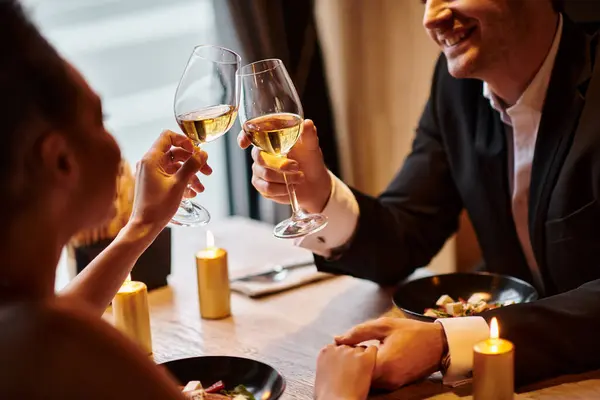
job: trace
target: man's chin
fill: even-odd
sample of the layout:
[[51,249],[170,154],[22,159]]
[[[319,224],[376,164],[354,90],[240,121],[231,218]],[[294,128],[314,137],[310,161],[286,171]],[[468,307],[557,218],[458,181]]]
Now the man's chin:
[[476,56],[469,52],[456,57],[448,58],[447,59],[448,70],[451,76],[458,79],[476,78],[476,69],[475,67],[476,63]]

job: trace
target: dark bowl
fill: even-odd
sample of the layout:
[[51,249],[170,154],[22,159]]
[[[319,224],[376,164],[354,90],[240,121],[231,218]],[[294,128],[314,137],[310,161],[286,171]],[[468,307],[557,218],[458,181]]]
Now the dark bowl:
[[393,297],[394,304],[401,309],[407,318],[415,319],[428,322],[432,322],[436,319],[423,315],[426,308],[435,308],[435,304],[439,297],[446,294],[456,300],[460,297],[466,300],[474,293],[480,293],[487,302],[503,302],[511,300],[517,303],[523,303],[533,301],[538,298],[537,292],[533,286],[526,282],[517,278],[503,275],[481,272],[483,273],[454,273],[431,276],[407,282],[398,287]]
[[277,400],[283,393],[285,389],[285,381],[282,375],[269,365],[251,359],[223,356],[207,356],[205,357],[197,357],[175,360],[161,364],[179,381],[182,386],[193,380],[200,380],[205,388],[219,381],[223,381],[226,390],[231,390],[239,385],[243,385],[259,400]]

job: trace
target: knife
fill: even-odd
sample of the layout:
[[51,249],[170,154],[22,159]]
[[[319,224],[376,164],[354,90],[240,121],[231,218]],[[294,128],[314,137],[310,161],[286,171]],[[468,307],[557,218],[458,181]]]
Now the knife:
[[315,265],[314,261],[304,261],[304,262],[288,264],[289,265],[277,265],[271,269],[267,271],[259,273],[251,274],[236,278],[231,280],[231,282],[252,280],[253,279],[271,275],[278,273],[285,270],[291,270],[295,269]]

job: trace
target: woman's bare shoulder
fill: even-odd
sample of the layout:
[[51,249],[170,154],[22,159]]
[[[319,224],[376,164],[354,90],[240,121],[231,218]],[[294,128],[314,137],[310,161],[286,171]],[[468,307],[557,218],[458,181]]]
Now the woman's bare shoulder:
[[[176,386],[167,376],[148,360],[144,354],[112,327],[100,319],[80,310],[53,301],[45,303],[23,303],[0,307],[0,351],[3,361],[0,365],[0,393],[9,398],[23,398],[34,399],[41,398],[59,398],[63,399],[78,398],[94,399],[111,398],[115,399],[135,395],[137,391],[136,386],[142,391],[155,392],[164,399],[177,398]],[[144,398],[160,398],[148,393],[144,393]]]
[[42,334],[46,339],[50,339],[54,336],[62,337],[66,333],[75,330],[85,324],[85,317],[80,313],[74,311],[73,309],[61,306],[57,301],[33,301],[31,302],[17,302],[0,306],[0,348],[13,348],[23,346],[27,347],[39,345],[43,345],[43,341],[39,340]]
[[61,342],[67,340],[97,340],[103,337],[94,334],[106,329],[104,321],[94,318],[83,311],[63,304],[56,300],[47,300],[49,301],[21,302],[0,306],[0,348],[14,349],[21,348],[34,348],[42,352],[53,352],[52,347],[46,345],[51,341]]

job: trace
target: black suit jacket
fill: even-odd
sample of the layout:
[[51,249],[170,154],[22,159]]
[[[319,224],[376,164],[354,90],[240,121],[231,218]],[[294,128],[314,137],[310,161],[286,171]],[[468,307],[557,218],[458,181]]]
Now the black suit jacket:
[[[558,375],[600,368],[600,281],[600,65],[595,64],[596,39],[586,35],[574,24],[565,18],[563,34],[543,110],[534,156],[530,189],[529,222],[531,241],[545,284],[545,297],[536,302],[508,307],[483,314],[487,320],[496,315],[501,322],[503,335],[516,344],[516,379],[519,384]],[[430,97],[419,123],[411,152],[402,168],[386,190],[376,199],[354,191],[361,210],[357,230],[347,251],[335,262],[316,257],[318,267],[323,271],[349,274],[386,285],[398,283],[419,267],[427,264],[457,228],[459,213],[465,208],[473,222],[488,271],[519,277],[532,283],[532,278],[517,236],[511,212],[505,131],[499,115],[482,95],[482,81],[456,79],[450,76],[445,59],[442,55],[436,66]]]

